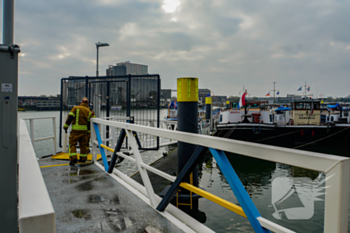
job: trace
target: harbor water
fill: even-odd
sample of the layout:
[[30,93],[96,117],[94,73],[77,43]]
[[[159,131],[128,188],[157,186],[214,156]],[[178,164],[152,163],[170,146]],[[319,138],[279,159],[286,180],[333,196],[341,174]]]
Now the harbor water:
[[[263,217],[292,230],[299,232],[323,232],[324,214],[324,195],[322,192],[324,175],[314,171],[298,168],[239,155],[237,154],[226,154],[236,172],[259,211]],[[202,198],[199,202],[199,208],[200,212],[198,220],[202,222],[215,231],[220,233],[229,232],[254,232],[248,220],[212,202]],[[237,200],[212,156],[208,152],[199,168],[199,186],[209,192],[233,203],[238,204]],[[276,203],[273,199],[273,195],[276,190],[276,181],[294,180],[308,184],[303,186],[305,192],[293,195],[283,203]],[[301,195],[307,195],[312,193],[313,209],[311,218],[303,219],[292,219],[290,215],[283,211],[293,207],[303,207],[303,204],[300,200],[310,199],[310,196],[304,197]],[[52,119],[45,119],[43,120],[36,120],[34,134],[36,138],[52,136]],[[47,116],[55,116],[57,120],[57,137],[59,130],[59,111],[28,111],[26,112],[19,112],[19,119],[23,118]],[[34,147],[37,157],[48,155],[53,153],[53,144],[51,140],[36,142]],[[143,157],[148,164],[162,157],[161,153],[146,152]],[[136,172],[136,166],[128,166],[125,160],[121,165],[120,169],[126,174],[131,175]],[[161,120],[167,113],[167,109],[161,110]],[[280,210],[280,214],[276,214],[276,210]],[[310,209],[305,208],[305,212],[310,211]],[[29,130],[29,124],[27,121],[27,126]],[[62,150],[57,147],[57,151]]]

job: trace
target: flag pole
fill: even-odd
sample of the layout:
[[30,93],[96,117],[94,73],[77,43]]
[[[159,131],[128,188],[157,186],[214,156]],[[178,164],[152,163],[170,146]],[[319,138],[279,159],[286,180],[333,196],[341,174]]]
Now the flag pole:
[[274,105],[276,103],[275,100],[275,83],[277,82],[273,82],[274,86],[273,93],[274,91]]

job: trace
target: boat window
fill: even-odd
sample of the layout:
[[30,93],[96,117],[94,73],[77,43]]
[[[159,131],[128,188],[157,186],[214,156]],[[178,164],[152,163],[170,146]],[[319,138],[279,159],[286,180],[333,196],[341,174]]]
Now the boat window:
[[314,110],[320,110],[320,103],[318,102],[314,102],[313,104]]
[[300,110],[304,109],[304,107],[303,103],[295,103],[295,108],[296,110]]
[[[294,105],[293,105],[295,110],[310,110],[311,108],[311,103],[307,102],[298,102],[300,103],[296,102],[298,103],[294,103]],[[319,107],[318,108],[319,110]]]
[[269,115],[270,117],[270,122],[273,122],[273,115]]
[[222,122],[222,115],[220,115],[220,122]]
[[326,119],[327,122],[329,122],[329,116],[327,116]]
[[334,120],[334,117],[332,115],[331,117],[331,122],[335,121]]
[[349,112],[347,111],[344,112],[344,117],[348,117],[349,116]]

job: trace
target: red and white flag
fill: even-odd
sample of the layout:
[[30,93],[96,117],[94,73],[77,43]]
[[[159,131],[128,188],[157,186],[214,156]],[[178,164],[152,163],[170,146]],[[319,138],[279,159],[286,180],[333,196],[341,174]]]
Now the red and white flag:
[[246,94],[247,96],[247,91],[245,91],[240,99],[239,103],[238,104],[238,108],[240,108],[246,104],[245,99]]

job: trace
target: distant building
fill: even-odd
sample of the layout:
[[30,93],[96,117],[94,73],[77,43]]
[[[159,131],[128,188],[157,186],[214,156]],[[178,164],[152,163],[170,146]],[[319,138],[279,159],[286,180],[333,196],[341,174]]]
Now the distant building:
[[201,104],[205,104],[205,97],[209,96],[207,95],[210,94],[210,90],[208,89],[199,89],[198,92],[198,100],[201,102],[203,103]]
[[60,95],[56,95],[58,96],[48,96],[50,97],[44,96],[19,96],[18,99],[18,106],[19,108],[23,108],[27,110],[56,110],[60,108],[61,103],[60,99]]
[[121,62],[116,64],[116,66],[110,65],[108,69],[106,71],[106,76],[125,75],[130,75],[128,74],[135,75],[139,75],[148,74],[148,67],[149,66],[140,64],[132,63],[129,61],[124,61],[126,62]]
[[212,105],[215,106],[225,106],[225,103],[227,99],[227,96],[212,96]]
[[166,107],[170,102],[171,104],[171,89],[161,89],[160,96],[160,103],[161,107]]
[[112,76],[121,75],[125,75],[127,74],[126,69],[126,67],[124,66],[116,66],[110,65],[108,69],[106,71],[106,76]]
[[299,100],[303,98],[304,96],[293,94],[287,94],[287,98],[289,98],[291,100]]
[[287,97],[277,97],[277,95],[274,99],[274,97],[258,97],[259,101],[268,101],[269,104],[273,104],[274,102],[278,104],[279,103],[283,104],[290,103],[294,100],[302,99],[302,97],[298,95],[291,94],[287,94]]

